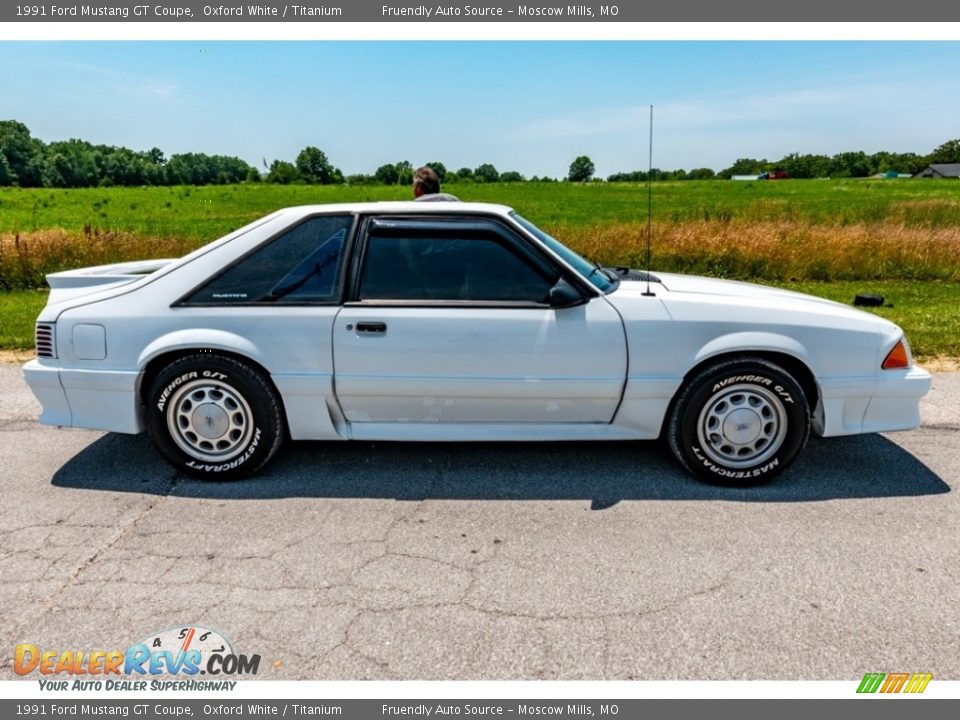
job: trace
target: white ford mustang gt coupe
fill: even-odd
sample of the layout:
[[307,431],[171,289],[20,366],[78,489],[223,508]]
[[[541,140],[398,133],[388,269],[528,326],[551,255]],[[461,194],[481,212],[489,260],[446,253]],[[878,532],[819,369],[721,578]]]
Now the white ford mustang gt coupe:
[[36,324],[37,359],[25,364],[25,378],[43,406],[41,423],[128,433],[149,431],[161,453],[179,470],[212,480],[250,475],[269,461],[284,439],[426,441],[544,441],[665,439],[681,465],[704,480],[729,484],[765,482],[790,466],[812,431],[827,436],[908,429],[919,425],[919,399],[930,389],[930,374],[914,366],[907,340],[896,324],[820,298],[750,284],[593,265],[505,206],[481,204],[399,202],[296,207],[275,212],[182,258],[88,268],[49,275],[50,297]]

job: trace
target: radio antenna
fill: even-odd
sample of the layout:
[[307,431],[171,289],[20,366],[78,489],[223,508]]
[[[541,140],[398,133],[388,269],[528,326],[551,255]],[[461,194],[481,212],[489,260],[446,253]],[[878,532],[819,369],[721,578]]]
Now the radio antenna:
[[653,138],[653,111],[654,107],[651,103],[650,108],[649,135],[648,168],[647,183],[647,193],[648,207],[646,237],[646,290],[642,296],[655,296],[650,287],[650,278],[652,227],[652,160]]

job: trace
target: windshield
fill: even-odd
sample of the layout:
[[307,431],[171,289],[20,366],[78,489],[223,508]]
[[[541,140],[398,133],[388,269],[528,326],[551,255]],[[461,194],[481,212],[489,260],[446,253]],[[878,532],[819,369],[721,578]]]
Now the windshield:
[[610,277],[600,266],[590,262],[565,246],[555,239],[515,212],[511,212],[511,216],[521,225],[600,290],[605,293],[614,288],[616,283]]

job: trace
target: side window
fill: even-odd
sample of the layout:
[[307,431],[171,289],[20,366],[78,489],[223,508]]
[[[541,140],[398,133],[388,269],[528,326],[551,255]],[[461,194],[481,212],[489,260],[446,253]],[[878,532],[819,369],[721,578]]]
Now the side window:
[[291,303],[328,302],[335,299],[345,240],[353,221],[349,215],[310,218],[246,256],[242,260],[208,282],[186,299],[187,304],[221,305],[259,303]]
[[368,241],[360,287],[360,300],[465,300],[543,303],[557,278],[549,278],[502,237],[483,237],[371,235]]
[[548,293],[556,279],[548,277],[501,237],[402,236],[392,235],[371,235],[368,240],[359,292],[359,300],[425,300],[545,302]]

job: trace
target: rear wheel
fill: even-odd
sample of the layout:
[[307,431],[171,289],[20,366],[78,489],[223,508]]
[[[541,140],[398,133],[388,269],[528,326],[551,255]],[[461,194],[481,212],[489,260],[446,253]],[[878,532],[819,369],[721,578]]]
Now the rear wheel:
[[772,362],[758,358],[722,361],[701,371],[684,386],[672,407],[667,428],[667,441],[673,453],[684,467],[698,477],[709,482],[728,485],[748,485],[766,482],[786,470],[795,459],[806,442],[810,427],[809,405],[802,388],[790,374]]
[[177,468],[195,476],[210,479],[233,479],[254,473],[270,460],[282,443],[284,429],[280,402],[276,392],[261,372],[235,358],[211,353],[198,353],[175,360],[161,370],[151,384],[147,397],[146,422],[149,431],[160,452]]

